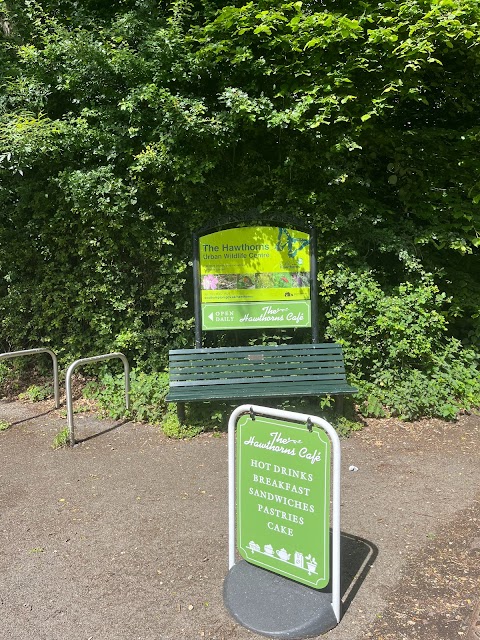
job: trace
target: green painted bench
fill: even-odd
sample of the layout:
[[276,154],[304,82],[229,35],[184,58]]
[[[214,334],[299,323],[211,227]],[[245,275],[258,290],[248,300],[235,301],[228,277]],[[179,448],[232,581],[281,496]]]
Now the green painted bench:
[[358,391],[347,383],[341,346],[333,343],[317,344],[208,348],[170,350],[169,355],[170,387],[165,401],[177,403],[177,411],[180,422],[185,422],[185,402],[220,400],[234,401],[239,400],[252,401],[264,398],[282,398],[294,396],[311,396],[332,395],[342,401],[345,394],[353,394]]

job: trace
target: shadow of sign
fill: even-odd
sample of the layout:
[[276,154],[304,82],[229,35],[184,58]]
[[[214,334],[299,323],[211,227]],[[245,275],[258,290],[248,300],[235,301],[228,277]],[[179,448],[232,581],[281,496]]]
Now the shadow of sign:
[[341,534],[341,586],[342,606],[343,614],[347,611],[366,578],[370,570],[378,555],[378,548],[372,543],[362,538],[343,532]]
[[[340,579],[340,585],[342,605],[342,616],[348,610],[360,588],[367,577],[378,555],[378,549],[374,544],[367,540],[362,538],[345,532],[341,532],[340,546],[341,550]],[[331,582],[327,586],[318,591],[324,593],[330,593],[332,589]],[[332,533],[330,529],[330,548],[332,543],[331,539]],[[332,573],[331,566],[331,557],[330,560],[330,574]]]

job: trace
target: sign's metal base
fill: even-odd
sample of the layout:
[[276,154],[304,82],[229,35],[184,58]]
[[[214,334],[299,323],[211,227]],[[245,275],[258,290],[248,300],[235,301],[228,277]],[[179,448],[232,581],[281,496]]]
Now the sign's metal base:
[[231,568],[225,579],[223,593],[225,605],[235,620],[248,629],[262,635],[281,639],[300,640],[317,636],[326,633],[338,624],[332,605],[331,593],[313,589],[241,560]]

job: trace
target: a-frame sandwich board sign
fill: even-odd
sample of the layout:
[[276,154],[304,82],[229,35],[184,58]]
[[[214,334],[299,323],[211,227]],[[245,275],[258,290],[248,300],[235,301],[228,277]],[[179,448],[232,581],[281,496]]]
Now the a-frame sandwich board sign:
[[[317,636],[333,628],[340,620],[340,443],[334,428],[322,418],[299,413],[247,404],[235,409],[229,420],[229,571],[224,584],[224,602],[233,617],[244,626],[257,633],[276,638],[300,639]],[[243,559],[235,563],[236,549]]]

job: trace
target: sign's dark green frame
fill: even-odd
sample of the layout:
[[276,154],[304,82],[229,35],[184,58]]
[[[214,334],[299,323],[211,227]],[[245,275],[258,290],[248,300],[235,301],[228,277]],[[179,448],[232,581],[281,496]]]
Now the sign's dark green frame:
[[277,217],[265,217],[261,221],[248,216],[232,218],[206,225],[194,232],[193,237],[193,274],[194,296],[195,328],[195,348],[201,348],[203,341],[201,293],[200,258],[200,238],[208,233],[242,227],[267,226],[289,228],[310,234],[310,287],[312,343],[319,343],[317,264],[317,239],[315,227],[291,216],[285,216],[284,220],[281,215]]

